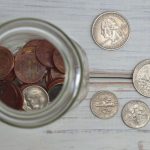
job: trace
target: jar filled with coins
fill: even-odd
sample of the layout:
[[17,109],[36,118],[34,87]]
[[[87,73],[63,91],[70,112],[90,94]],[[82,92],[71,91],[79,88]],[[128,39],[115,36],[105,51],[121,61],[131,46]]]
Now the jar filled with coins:
[[85,53],[79,45],[68,37],[65,33],[55,26],[47,22],[36,19],[18,19],[5,23],[0,26],[0,117],[2,121],[15,126],[29,128],[41,126],[50,123],[59,118],[71,108],[80,103],[86,96],[88,88],[88,61]]

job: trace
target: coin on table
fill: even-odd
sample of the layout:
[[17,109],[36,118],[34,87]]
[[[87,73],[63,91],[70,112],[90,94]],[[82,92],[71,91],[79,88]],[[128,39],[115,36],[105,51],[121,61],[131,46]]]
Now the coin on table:
[[111,92],[107,91],[100,91],[102,92],[98,92],[92,97],[90,105],[92,113],[98,117],[98,118],[103,119],[108,119],[113,117],[118,111],[118,100],[116,96]]
[[13,54],[10,52],[11,51],[6,48],[1,46],[0,47],[0,80],[2,80],[10,73],[14,66],[14,59]]
[[94,20],[94,22],[92,28],[92,34],[93,38],[97,45],[101,47],[102,48],[110,50],[117,49],[123,46],[127,40],[129,36],[130,28],[129,30],[129,25],[127,21],[124,17],[119,14],[115,12],[106,12],[101,14]]
[[36,83],[42,79],[46,72],[46,67],[41,64],[36,58],[35,53],[35,47],[26,47],[24,48],[16,54],[15,59],[15,64],[14,68],[15,72],[16,75],[19,80],[25,83]]
[[128,127],[135,128],[140,128],[146,126],[147,122],[148,123],[150,119],[150,110],[148,106],[149,105],[147,105],[143,102],[142,101],[134,100],[135,101],[131,101],[126,104],[122,110],[122,117],[123,121]]
[[65,73],[65,67],[63,59],[61,55],[58,50],[55,50],[53,54],[53,61],[55,66],[61,73]]
[[47,92],[41,87],[36,85],[32,85],[32,86],[27,87],[23,90],[23,94],[24,100],[23,108],[25,111],[38,110],[44,108],[46,105],[47,107],[47,105],[49,101],[49,97]]
[[134,71],[133,76],[133,83],[136,90],[142,95],[148,97],[150,97],[150,60],[145,60],[143,61],[137,65]]

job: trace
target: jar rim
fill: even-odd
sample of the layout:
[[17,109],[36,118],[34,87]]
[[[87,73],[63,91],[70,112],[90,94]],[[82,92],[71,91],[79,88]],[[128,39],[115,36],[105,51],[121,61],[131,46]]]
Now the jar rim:
[[[67,76],[65,79],[65,82],[61,92],[53,103],[47,107],[44,108],[40,110],[31,112],[20,112],[10,108],[0,102],[0,117],[3,122],[10,124],[14,126],[26,128],[33,128],[45,125],[50,123],[56,120],[68,111],[68,109],[72,106],[76,99],[80,91],[82,79],[83,78],[82,73],[83,66],[80,55],[77,48],[72,40],[60,29],[54,25],[46,21],[40,19],[30,18],[21,18],[13,20],[4,23],[0,25],[0,40],[2,39],[1,35],[1,30],[7,26],[11,25],[11,24],[15,25],[17,23],[26,22],[36,24],[40,24],[51,31],[57,32],[59,36],[57,40],[62,40],[66,46],[65,48],[69,47],[67,51],[67,49],[64,50],[63,53],[61,52],[64,59],[66,68]],[[78,68],[75,68],[78,70],[73,70],[71,69],[71,65],[75,65],[73,64],[73,60],[65,55],[70,51],[68,51],[69,50],[72,50],[73,54],[76,56],[75,58],[78,64]],[[65,97],[66,89],[70,89],[72,99],[66,101]],[[57,109],[57,114],[52,115],[52,111]],[[8,32],[7,27],[2,33],[5,34],[5,32]],[[62,105],[63,103],[64,108],[59,109],[59,106]],[[48,35],[53,34],[50,32],[46,34]],[[15,26],[17,27],[11,26],[17,29],[19,27]],[[74,78],[75,80],[72,79]],[[61,102],[60,100],[61,97]]]

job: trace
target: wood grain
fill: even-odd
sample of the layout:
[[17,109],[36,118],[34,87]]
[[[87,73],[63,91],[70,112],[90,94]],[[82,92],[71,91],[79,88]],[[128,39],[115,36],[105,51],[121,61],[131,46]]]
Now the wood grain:
[[[32,149],[40,150],[42,149],[47,150],[51,149],[56,150],[60,149],[65,150],[85,150],[83,149],[92,150],[90,149],[97,150],[150,150],[150,123],[145,127],[138,130],[131,129],[125,126],[121,119],[121,111],[124,104],[131,100],[141,100],[145,102],[150,106],[150,99],[144,97],[138,94],[133,87],[131,80],[115,79],[90,79],[90,85],[89,92],[86,99],[76,108],[73,109],[60,119],[50,125],[41,128],[33,129],[20,129],[9,126],[1,123],[0,132],[1,133],[0,140],[1,150],[7,150],[11,148],[11,150],[16,150],[20,149],[25,150],[34,150]],[[95,117],[91,112],[89,106],[90,100],[94,93],[101,90],[108,90],[114,93],[118,97],[120,106],[119,111],[115,117],[111,119],[105,120],[101,120]]]
[[[27,17],[39,18],[50,22],[56,25],[66,32],[69,36],[80,44],[85,49],[89,61],[90,73],[90,77],[97,77],[97,78],[90,80],[90,88],[86,99],[76,108],[69,112],[59,120],[47,126],[40,128],[30,130],[24,129],[20,129],[12,127],[0,122],[0,149],[3,150],[42,150],[60,150],[58,149],[67,150],[150,150],[150,124],[143,128],[138,130],[131,129],[125,126],[120,117],[122,106],[130,100],[141,100],[145,102],[150,106],[150,99],[143,97],[136,92],[133,87],[132,82],[129,78],[131,78],[133,70],[136,64],[145,59],[150,58],[150,44],[149,40],[150,36],[150,0],[88,0],[30,0],[20,1],[22,0],[0,0],[0,23],[13,19]],[[93,41],[91,35],[91,26],[94,19],[97,15],[105,11],[117,11],[127,18],[130,25],[131,31],[130,37],[125,46],[118,50],[114,51],[108,51],[100,49]],[[120,107],[119,111],[115,117],[109,120],[104,121],[96,118],[91,112],[89,106],[90,99],[95,92],[102,90],[108,90],[115,93],[119,99],[119,103]],[[107,77],[100,79],[99,77]],[[109,79],[109,77],[114,77]]]
[[[28,0],[24,1],[16,0],[0,0],[0,7],[1,13],[0,17],[1,23],[11,19],[25,17],[31,17],[43,19],[53,23],[58,26],[68,34],[72,38],[76,41],[86,50],[89,61],[90,69],[91,76],[96,77],[111,77],[122,77],[131,78],[132,72],[136,64],[140,61],[150,58],[150,44],[149,40],[150,34],[150,0],[112,0],[89,0],[87,3],[87,0],[59,0],[61,1],[53,0]],[[116,11],[120,13],[127,18],[130,25],[131,31],[130,37],[128,41],[123,48],[115,51],[108,51],[100,49],[93,41],[91,37],[91,26],[94,19],[97,15],[105,11],[112,11],[110,10]]]

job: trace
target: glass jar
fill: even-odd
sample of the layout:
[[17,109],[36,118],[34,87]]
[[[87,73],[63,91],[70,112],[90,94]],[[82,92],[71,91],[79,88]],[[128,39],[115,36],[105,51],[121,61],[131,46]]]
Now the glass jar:
[[42,109],[37,111],[25,112],[21,111],[17,111],[8,107],[1,102],[0,103],[0,117],[3,122],[19,127],[31,128],[41,126],[50,123],[59,118],[71,108],[75,106],[81,102],[85,97],[87,93],[88,89],[88,81],[89,77],[88,72],[88,63],[87,58],[85,53],[79,45],[74,41],[69,38],[64,32],[54,25],[42,20],[35,19],[29,18],[24,18],[10,21],[0,25],[0,45],[8,48],[13,52],[11,53],[16,53],[19,49],[21,47],[27,42],[33,39],[45,39],[49,41],[55,45],[55,46],[60,52],[64,60],[66,71],[66,75],[63,88],[60,93],[54,101],[46,107]]

